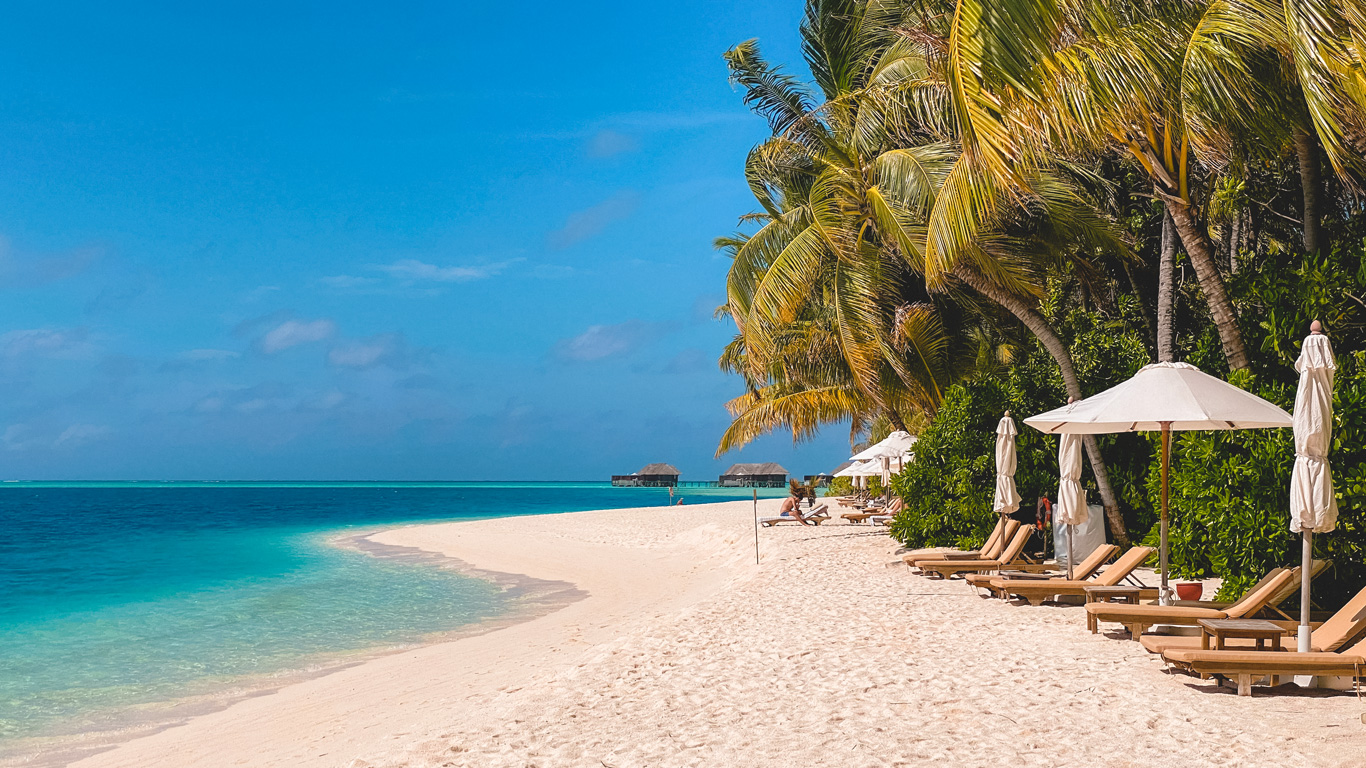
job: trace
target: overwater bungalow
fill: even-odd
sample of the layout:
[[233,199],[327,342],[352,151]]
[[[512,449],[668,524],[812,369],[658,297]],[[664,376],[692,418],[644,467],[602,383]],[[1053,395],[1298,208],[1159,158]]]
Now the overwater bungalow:
[[787,484],[788,471],[777,463],[769,462],[765,463],[736,463],[720,476],[718,484],[722,487],[781,487]]
[[673,487],[678,485],[680,473],[678,469],[667,463],[652,463],[629,475],[612,475],[612,485],[618,487]]

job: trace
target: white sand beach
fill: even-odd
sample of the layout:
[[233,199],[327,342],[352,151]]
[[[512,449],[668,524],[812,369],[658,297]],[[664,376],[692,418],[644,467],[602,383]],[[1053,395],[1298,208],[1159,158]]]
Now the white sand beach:
[[589,512],[398,528],[373,537],[380,543],[438,552],[481,569],[570,584],[586,594],[532,620],[380,658],[237,703],[74,763],[82,768],[252,766],[387,768],[402,766],[979,766],[1366,766],[1366,702],[1344,693],[1265,694],[1246,699],[1192,678],[1171,675],[1136,643],[1088,633],[1078,608],[1014,606],[978,598],[960,581],[932,581],[913,575],[893,554],[896,544],[877,529],[831,523],[819,528],[784,526],[760,531],[762,564],[754,566],[750,503]]

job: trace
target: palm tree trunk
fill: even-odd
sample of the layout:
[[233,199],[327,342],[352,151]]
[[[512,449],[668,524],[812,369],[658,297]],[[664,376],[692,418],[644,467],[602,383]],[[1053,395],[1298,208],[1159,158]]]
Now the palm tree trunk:
[[1224,354],[1232,369],[1247,369],[1250,364],[1237,319],[1215,260],[1214,251],[1208,235],[1199,225],[1189,204],[1178,198],[1164,195],[1167,210],[1194,269],[1219,334]]
[[1160,362],[1170,362],[1175,360],[1174,290],[1175,262],[1177,239],[1175,230],[1171,217],[1164,212],[1161,232],[1157,305],[1157,357]]
[[[1079,400],[1083,397],[1069,348],[1031,303],[1003,289],[982,275],[959,264],[952,273],[974,290],[1003,307],[1023,323],[1040,341],[1059,366],[1067,394]],[[1115,544],[1128,548],[1130,544],[1118,501],[1110,482],[1107,469],[1094,435],[1084,435],[1084,443]]]
[[1298,157],[1303,199],[1302,217],[1303,225],[1303,245],[1307,252],[1312,253],[1320,252],[1325,244],[1322,232],[1321,213],[1322,188],[1317,150],[1317,141],[1313,135],[1297,127],[1294,132],[1294,142]]
[[892,408],[885,408],[885,414],[895,429],[901,431],[909,433],[904,421],[898,411]]

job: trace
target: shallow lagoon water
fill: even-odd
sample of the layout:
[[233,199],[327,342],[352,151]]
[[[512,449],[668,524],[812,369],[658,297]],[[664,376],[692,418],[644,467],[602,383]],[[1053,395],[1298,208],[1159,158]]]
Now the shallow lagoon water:
[[[113,714],[132,707],[221,691],[249,678],[281,674],[366,650],[405,645],[504,613],[506,600],[495,585],[422,559],[382,558],[335,545],[338,538],[395,524],[666,504],[669,496],[664,489],[615,489],[603,483],[292,484],[278,483],[5,484],[0,487],[0,736],[0,748],[19,739],[106,727]],[[742,489],[686,490],[698,502],[745,498],[750,492]]]

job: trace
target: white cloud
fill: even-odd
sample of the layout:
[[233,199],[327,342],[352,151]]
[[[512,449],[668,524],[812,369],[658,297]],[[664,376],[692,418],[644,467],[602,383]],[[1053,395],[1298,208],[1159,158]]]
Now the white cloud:
[[548,237],[548,243],[550,247],[557,250],[567,248],[596,236],[607,228],[611,223],[630,216],[635,210],[639,201],[639,195],[631,190],[623,190],[597,204],[570,214],[561,228],[550,233]]
[[406,367],[412,360],[404,337],[398,333],[379,334],[366,339],[355,339],[338,342],[329,352],[328,362],[336,367],[364,369],[383,364],[395,369]]
[[375,267],[397,279],[409,281],[438,282],[466,282],[488,278],[499,274],[516,260],[472,266],[440,266],[412,259],[403,259],[387,265]]
[[609,129],[603,129],[595,133],[589,141],[587,147],[589,156],[595,158],[607,158],[635,151],[638,147],[638,143],[634,137]]
[[590,362],[625,354],[633,350],[640,344],[658,334],[659,326],[636,319],[632,319],[619,324],[609,325],[593,325],[577,336],[561,341],[557,347],[557,353],[561,358],[576,362]]
[[240,357],[240,353],[235,351],[209,348],[200,348],[186,351],[180,355],[180,358],[191,361],[218,361]]
[[108,435],[111,431],[108,427],[89,424],[73,424],[65,429],[55,440],[54,446],[78,446],[98,440]]
[[311,321],[303,321],[290,319],[280,324],[262,336],[260,343],[261,350],[267,354],[274,354],[289,348],[303,344],[321,341],[330,337],[335,333],[336,327],[334,322],[328,319],[322,319]]
[[93,352],[93,346],[87,341],[88,333],[83,327],[69,330],[37,329],[15,330],[0,335],[0,353],[11,358],[32,355],[69,359],[77,359],[87,357]]
[[372,284],[377,281],[374,278],[342,274],[342,275],[329,276],[318,279],[320,283],[327,287],[340,290],[357,288]]

